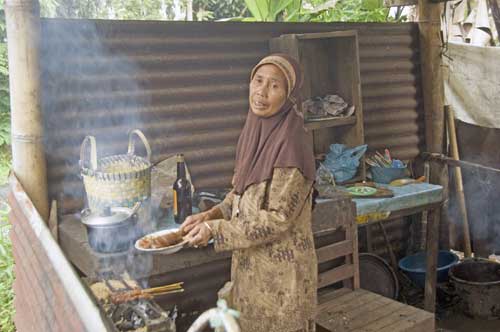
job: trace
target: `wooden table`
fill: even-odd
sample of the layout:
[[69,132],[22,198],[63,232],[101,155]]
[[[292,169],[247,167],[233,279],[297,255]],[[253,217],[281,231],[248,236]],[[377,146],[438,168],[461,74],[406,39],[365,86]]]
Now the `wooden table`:
[[[438,253],[439,231],[440,210],[443,200],[443,190],[442,186],[425,183],[420,183],[399,187],[387,187],[394,192],[394,197],[389,198],[369,199],[354,199],[357,209],[358,224],[362,226],[372,224],[376,222],[383,222],[400,218],[426,211],[428,212],[428,217],[426,239],[426,267],[425,296],[424,309],[430,312],[435,312],[435,306],[437,275],[437,263]],[[363,216],[368,216],[365,221]],[[370,214],[374,217],[369,219]]]

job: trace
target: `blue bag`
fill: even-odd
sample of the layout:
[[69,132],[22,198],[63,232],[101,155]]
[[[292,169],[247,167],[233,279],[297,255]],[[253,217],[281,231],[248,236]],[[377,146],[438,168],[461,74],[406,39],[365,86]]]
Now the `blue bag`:
[[352,148],[346,148],[346,146],[342,144],[332,144],[330,147],[330,151],[327,155],[324,164],[334,176],[336,182],[344,182],[353,178],[357,171],[360,159],[365,153],[367,149],[367,145],[362,145]]

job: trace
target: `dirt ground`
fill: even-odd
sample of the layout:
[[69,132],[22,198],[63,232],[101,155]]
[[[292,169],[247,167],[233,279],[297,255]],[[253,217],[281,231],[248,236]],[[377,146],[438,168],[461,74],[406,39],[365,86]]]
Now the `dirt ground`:
[[437,332],[500,332],[500,320],[493,320],[489,321],[481,320],[474,320],[466,317],[462,315],[453,315],[453,316],[437,321]]

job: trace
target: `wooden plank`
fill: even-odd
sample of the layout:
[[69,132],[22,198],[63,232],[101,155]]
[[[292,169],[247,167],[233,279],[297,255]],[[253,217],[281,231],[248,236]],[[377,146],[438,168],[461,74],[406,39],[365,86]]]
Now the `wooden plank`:
[[331,308],[334,310],[323,311],[316,318],[317,324],[331,331],[337,331],[342,330],[349,331],[351,323],[357,320],[358,315],[363,315],[367,312],[386,305],[386,304],[382,299],[384,298],[372,293],[369,293],[364,296],[355,298],[356,299],[342,305],[338,305],[334,304]]
[[321,289],[318,293],[318,305],[320,305],[337,299],[349,293],[352,293],[353,291],[352,289],[344,288],[340,288],[342,289],[332,290],[334,291],[330,290],[321,291]]
[[407,317],[415,314],[415,308],[404,304],[398,303],[400,307],[388,314],[380,317],[383,317],[369,324],[362,326],[362,330],[366,332],[379,331],[393,331],[385,327],[402,322]]
[[427,231],[426,250],[426,271],[425,290],[424,309],[432,313],[435,311],[436,290],[437,276],[437,264],[439,233],[440,209],[433,209],[429,211]]
[[[330,302],[334,302],[337,304],[341,304],[351,300],[354,298],[359,297],[366,293],[370,293],[369,292],[362,290],[362,292],[358,291],[351,291],[344,294],[339,294],[339,296],[331,301],[327,301]],[[329,303],[324,302],[321,306],[318,306],[317,311],[318,313],[325,308],[329,306]],[[335,293],[336,292],[332,293],[335,294]]]
[[365,292],[363,293],[359,293],[355,296],[350,296],[347,300],[344,298],[340,298],[321,305],[318,309],[317,314],[318,319],[326,315],[331,316],[341,312],[348,312],[366,303],[374,301],[379,297],[375,294],[370,292]]
[[306,129],[311,130],[313,130],[323,128],[328,128],[342,126],[347,125],[351,125],[356,123],[356,117],[354,116],[351,116],[347,117],[343,117],[319,119],[310,119],[306,120],[304,126],[305,124]]
[[[357,226],[354,220],[351,226],[352,232],[353,249],[352,262],[354,266],[354,271],[353,286],[355,290],[360,288],[359,262],[358,238],[358,231]],[[355,204],[351,202],[351,206],[354,210],[355,208]]]
[[[390,216],[383,220],[382,222],[385,222],[397,219],[415,214],[420,213],[424,211],[436,208],[438,208],[441,206],[442,202],[438,202],[436,203],[432,203],[416,207],[394,211],[390,211]],[[362,227],[366,225],[373,224],[378,222],[380,221],[371,221],[371,222],[360,224],[357,225],[361,227]]]
[[357,249],[355,245],[355,241],[357,244],[357,236],[355,237],[352,233],[357,230],[354,220],[350,224],[346,226],[346,230],[345,234],[346,240],[352,243],[351,249],[352,255],[345,256],[345,264],[353,264],[354,270],[353,278],[348,278],[350,279],[343,280],[343,287],[348,288],[355,289],[360,287],[354,287],[354,280],[357,272],[359,275],[359,266],[355,266],[353,263],[354,259],[353,258],[358,255]]
[[367,331],[365,327],[368,325],[373,324],[394,312],[400,310],[404,305],[396,301],[392,300],[384,306],[368,312],[361,316],[359,316],[357,320],[353,322],[350,326],[350,330],[353,331],[365,332]]
[[344,265],[322,273],[318,277],[318,289],[332,284],[346,279],[354,276],[354,266],[351,264],[344,264]]
[[348,314],[352,321],[357,321],[365,315],[370,312],[394,302],[394,300],[372,293],[374,296],[369,299],[371,300],[349,311]]
[[420,332],[435,331],[435,322],[434,315],[422,310],[415,308],[415,312],[411,315],[400,321],[386,327],[384,329],[388,331],[395,332],[410,332],[408,331]]
[[329,245],[320,248],[316,250],[317,259],[319,264],[320,264],[333,259],[351,254],[353,251],[353,246],[352,241],[346,240]]

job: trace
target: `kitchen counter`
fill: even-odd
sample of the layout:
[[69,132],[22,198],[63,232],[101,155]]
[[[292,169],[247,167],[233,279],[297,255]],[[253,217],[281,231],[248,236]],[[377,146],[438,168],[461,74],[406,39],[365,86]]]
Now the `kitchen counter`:
[[[87,237],[84,225],[80,222],[79,215],[65,215],[59,223],[59,241],[62,248],[69,260],[85,275],[91,277],[101,277],[107,275],[120,275],[124,272],[128,272],[130,276],[137,279],[146,278],[209,263],[213,265],[217,262],[227,261],[231,256],[230,252],[216,253],[212,245],[202,248],[185,248],[175,254],[167,255],[142,253],[132,248],[128,252],[112,253],[107,254],[97,253],[91,249],[87,241]],[[320,200],[313,212],[313,232],[316,238],[332,233],[340,222],[346,218],[354,218],[350,208],[352,203],[348,196],[340,192],[337,197]],[[159,229],[170,228],[174,225],[165,223]]]

